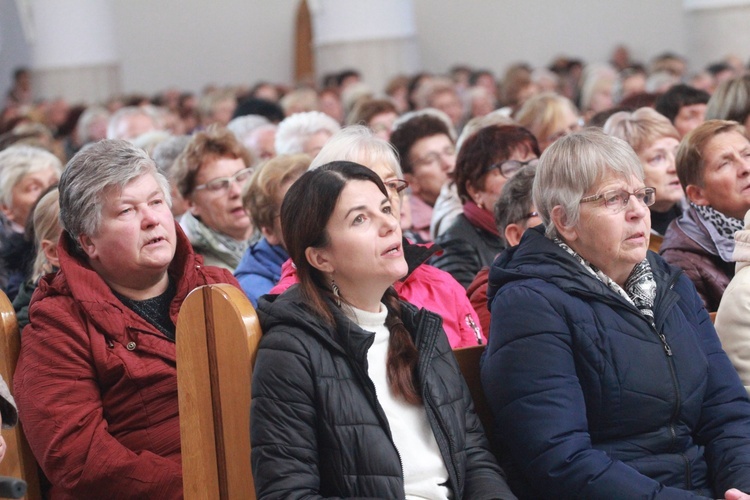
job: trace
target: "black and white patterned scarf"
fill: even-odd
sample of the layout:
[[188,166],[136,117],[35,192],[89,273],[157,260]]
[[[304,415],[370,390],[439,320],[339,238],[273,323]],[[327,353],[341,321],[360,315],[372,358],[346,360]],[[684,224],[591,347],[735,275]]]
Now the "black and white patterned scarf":
[[602,271],[582,257],[559,238],[555,238],[554,242],[574,258],[588,271],[613,291],[635,306],[652,324],[654,320],[653,307],[656,295],[656,283],[650,265],[646,259],[636,264],[626,281],[624,289]]
[[703,206],[697,205],[691,202],[690,204],[696,211],[703,220],[711,224],[721,236],[730,239],[734,239],[734,233],[744,229],[744,224],[742,220],[733,217],[729,217],[719,212],[711,206]]

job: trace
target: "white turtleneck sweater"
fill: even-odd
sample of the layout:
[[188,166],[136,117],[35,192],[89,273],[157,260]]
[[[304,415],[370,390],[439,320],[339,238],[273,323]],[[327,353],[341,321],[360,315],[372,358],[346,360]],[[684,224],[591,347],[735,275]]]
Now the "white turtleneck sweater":
[[431,428],[423,405],[412,405],[394,396],[388,384],[386,366],[387,355],[390,333],[385,324],[388,309],[382,303],[380,312],[373,313],[354,308],[343,307],[346,313],[363,330],[375,333],[375,339],[367,354],[368,366],[368,374],[375,386],[378,400],[387,417],[394,443],[400,456],[403,467],[405,493],[406,499],[447,499],[452,497],[451,490],[446,486],[448,474]]

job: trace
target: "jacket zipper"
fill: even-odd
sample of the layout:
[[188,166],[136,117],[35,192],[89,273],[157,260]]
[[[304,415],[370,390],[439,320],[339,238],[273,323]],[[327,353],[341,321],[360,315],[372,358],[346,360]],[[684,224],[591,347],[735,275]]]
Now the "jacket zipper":
[[483,344],[483,340],[480,331],[470,314],[466,314],[465,320],[467,324],[473,331],[476,337],[477,342],[478,346]]

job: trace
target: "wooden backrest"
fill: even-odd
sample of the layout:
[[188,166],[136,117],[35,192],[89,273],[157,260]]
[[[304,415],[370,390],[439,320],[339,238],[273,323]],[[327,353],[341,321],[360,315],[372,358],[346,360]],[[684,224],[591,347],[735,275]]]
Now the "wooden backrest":
[[453,351],[458,362],[460,369],[469,388],[474,403],[475,409],[482,423],[488,438],[491,438],[492,422],[492,416],[481,385],[480,368],[480,359],[487,345],[479,345],[470,347],[454,349]]
[[[21,478],[27,483],[27,490],[25,498],[29,500],[41,500],[41,489],[37,463],[32,454],[20,425],[10,429],[3,429],[2,433],[7,445],[7,450],[4,458],[0,465],[0,476],[7,476]],[[14,309],[6,294],[0,290],[0,373],[13,394],[13,375],[15,371],[20,349],[20,335]]]
[[258,318],[251,304],[242,291],[228,284],[206,285],[192,291],[182,304],[176,329],[177,370],[184,495],[185,500],[202,499],[256,499],[250,461],[250,409],[252,368],[261,334]]

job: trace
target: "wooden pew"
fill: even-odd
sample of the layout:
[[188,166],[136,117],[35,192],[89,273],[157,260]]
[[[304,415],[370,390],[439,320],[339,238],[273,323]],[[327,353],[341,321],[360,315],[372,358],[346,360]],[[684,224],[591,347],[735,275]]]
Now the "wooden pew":
[[490,409],[482,389],[480,373],[480,358],[487,345],[478,345],[469,347],[454,349],[453,351],[465,380],[468,386],[475,406],[475,410],[481,421],[487,436],[491,441],[492,421],[493,421]]
[[[4,460],[0,464],[0,476],[9,476],[23,479],[27,483],[26,500],[40,500],[42,496],[37,462],[32,454],[20,425],[18,425],[12,429],[3,429],[2,434],[8,446]],[[20,349],[20,335],[14,309],[6,294],[0,290],[0,373],[13,394],[13,375],[15,371]]]
[[250,461],[250,410],[252,369],[261,332],[257,316],[250,302],[241,290],[226,284],[203,286],[191,292],[183,303],[178,318],[176,338],[178,390],[184,493],[185,500],[204,499],[256,499]]

